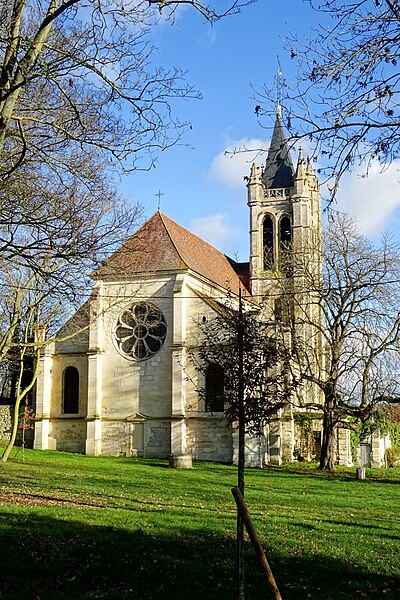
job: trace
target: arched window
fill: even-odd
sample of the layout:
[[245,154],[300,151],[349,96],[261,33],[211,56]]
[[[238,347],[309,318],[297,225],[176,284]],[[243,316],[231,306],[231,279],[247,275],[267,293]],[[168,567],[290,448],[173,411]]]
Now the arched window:
[[289,277],[292,272],[292,232],[291,221],[288,216],[283,216],[280,221],[279,230],[279,245],[280,255],[279,259],[280,265],[281,270]]
[[263,223],[263,264],[264,270],[272,269],[274,262],[274,230],[272,218],[270,216],[266,216]]
[[70,366],[65,369],[63,379],[63,414],[79,414],[79,373],[76,367]]
[[205,410],[209,412],[222,412],[224,409],[224,401],[223,397],[224,387],[224,372],[222,366],[215,364],[211,364],[206,368],[205,381]]

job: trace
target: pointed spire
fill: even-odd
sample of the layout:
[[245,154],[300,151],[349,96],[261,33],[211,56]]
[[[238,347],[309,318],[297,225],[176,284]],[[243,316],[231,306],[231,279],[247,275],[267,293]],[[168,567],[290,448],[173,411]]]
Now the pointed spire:
[[258,165],[254,162],[253,161],[251,168],[249,180],[250,183],[255,183],[253,182],[260,183],[261,183]]
[[306,169],[306,162],[303,158],[302,147],[300,146],[299,150],[299,154],[295,178],[297,180],[301,179],[305,179],[307,174]]
[[302,162],[303,160],[303,154],[302,145],[301,147],[300,145],[299,150],[298,162]]
[[276,119],[263,175],[263,182],[266,188],[284,188],[293,186],[293,177],[294,169],[283,127],[280,104],[278,102],[276,113]]
[[311,160],[309,156],[307,159],[307,174],[311,175],[315,177],[315,173],[311,163]]

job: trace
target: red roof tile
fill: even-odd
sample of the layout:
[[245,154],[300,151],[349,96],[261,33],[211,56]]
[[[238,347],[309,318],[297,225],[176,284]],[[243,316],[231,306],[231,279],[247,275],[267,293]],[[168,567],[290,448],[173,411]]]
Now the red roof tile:
[[248,297],[249,293],[240,280],[227,257],[211,245],[175,222],[165,215],[158,211],[118,250],[94,273],[95,277],[112,276],[119,272],[127,274],[189,269],[226,289],[230,290],[234,293],[238,293],[239,287],[244,295]]

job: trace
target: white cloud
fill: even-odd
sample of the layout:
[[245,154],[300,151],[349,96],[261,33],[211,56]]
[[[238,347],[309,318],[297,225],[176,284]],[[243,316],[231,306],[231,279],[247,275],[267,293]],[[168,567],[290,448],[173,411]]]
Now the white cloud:
[[363,177],[361,171],[346,175],[343,179],[337,197],[337,208],[340,210],[356,217],[363,233],[368,236],[372,236],[386,230],[392,230],[395,224],[395,211],[400,208],[400,160],[396,160],[383,170],[378,161],[373,161],[367,175]]
[[240,227],[230,225],[227,215],[220,213],[216,214],[192,219],[190,226],[190,230],[217,248],[223,248],[227,246],[232,246],[232,242],[236,240],[240,240],[243,233]]
[[209,27],[206,31],[205,37],[199,38],[202,43],[208,48],[210,48],[214,46],[216,42],[217,38],[217,29],[215,28]]
[[260,165],[265,161],[266,155],[265,151],[259,151],[269,146],[264,140],[254,138],[252,139],[242,138],[242,139],[229,141],[223,151],[215,156],[209,170],[209,174],[213,179],[218,180],[232,187],[243,187],[243,177],[249,174],[252,162],[256,162]]

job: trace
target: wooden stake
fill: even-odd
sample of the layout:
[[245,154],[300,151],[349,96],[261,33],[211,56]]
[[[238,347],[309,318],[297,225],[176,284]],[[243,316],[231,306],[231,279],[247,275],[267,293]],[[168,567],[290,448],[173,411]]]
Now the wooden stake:
[[248,510],[240,490],[239,487],[235,487],[231,490],[236,502],[238,510],[240,513],[249,536],[255,550],[268,583],[273,595],[274,600],[282,600],[282,598],[274,578],[273,574],[262,546],[259,540]]

